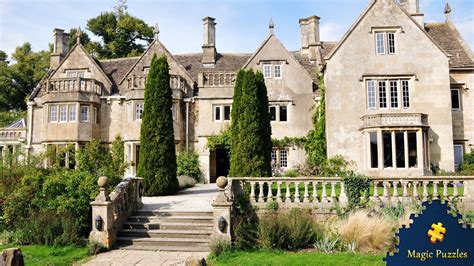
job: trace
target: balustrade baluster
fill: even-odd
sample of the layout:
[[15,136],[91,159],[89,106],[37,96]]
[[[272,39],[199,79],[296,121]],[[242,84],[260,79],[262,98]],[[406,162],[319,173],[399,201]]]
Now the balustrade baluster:
[[304,189],[303,202],[305,202],[305,203],[309,202],[309,193],[308,188],[309,182],[305,181],[304,184]]
[[407,191],[408,182],[406,181],[401,181],[401,182],[403,188],[402,193],[402,197],[404,201],[408,199],[408,189]]
[[258,202],[262,203],[263,201],[264,203],[264,182],[262,181],[257,182],[259,183],[259,191]]
[[294,202],[298,203],[301,202],[299,190],[299,186],[300,182],[296,181],[295,183],[294,181],[295,187],[295,197]]
[[267,200],[267,202],[271,202],[273,201],[272,186],[273,182],[271,181],[267,181],[269,182],[266,182],[268,187]]
[[433,181],[433,194],[432,199],[434,200],[439,199],[438,189],[438,185],[439,181]]
[[[348,201],[347,196],[345,190],[344,182],[340,182],[340,186],[341,188],[339,197],[339,201],[340,203],[344,203]],[[370,196],[369,194],[368,196]],[[370,192],[369,193],[370,195]]]
[[286,190],[285,197],[285,203],[291,203],[291,197],[290,184],[292,184],[288,181],[285,181]]
[[280,181],[278,181],[277,184],[277,190],[276,201],[280,203],[282,202],[281,187],[282,182]]
[[379,200],[378,189],[378,184],[379,182],[377,181],[373,181],[374,191],[373,190],[373,195],[372,199],[375,200]]
[[458,188],[459,190],[458,184],[462,184],[458,181],[459,182],[453,181],[452,180],[453,186],[453,197],[458,197],[459,193],[458,192]]
[[256,202],[255,193],[255,188],[256,182],[251,181],[250,184],[251,186],[250,199],[251,202],[254,203]]
[[330,197],[334,200],[336,197],[336,190],[335,188],[336,184],[335,182],[331,182],[331,193]]
[[429,181],[422,181],[423,185],[423,201],[426,201],[428,198],[428,188],[427,188]]
[[419,183],[418,181],[414,181],[413,184],[413,196],[416,200],[418,197],[418,183]]
[[393,181],[393,187],[394,191],[393,192],[392,197],[394,200],[398,200],[398,185],[399,181]]
[[312,201],[314,202],[318,202],[317,186],[318,182],[316,181],[312,181],[313,188],[312,197]]
[[329,202],[328,198],[327,197],[326,187],[327,183],[326,182],[322,182],[322,192],[321,201],[324,202]]
[[446,180],[441,181],[443,182],[443,200],[447,200],[449,198],[448,195],[448,181]]
[[383,200],[388,200],[389,196],[389,184],[391,184],[387,181],[384,181],[383,184]]

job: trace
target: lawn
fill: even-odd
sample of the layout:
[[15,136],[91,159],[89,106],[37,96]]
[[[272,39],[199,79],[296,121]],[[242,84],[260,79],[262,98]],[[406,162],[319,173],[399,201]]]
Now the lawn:
[[367,255],[348,253],[336,253],[330,254],[315,252],[298,252],[258,251],[251,252],[233,252],[225,253],[216,258],[210,258],[208,262],[211,265],[262,265],[342,265],[384,265],[384,262],[382,261],[383,255]]
[[[40,266],[47,265],[72,265],[72,263],[80,260],[88,256],[88,248],[86,247],[67,246],[63,247],[44,246],[34,245],[29,246],[21,246],[19,247],[23,253],[25,265],[36,265]],[[0,250],[12,247],[14,247],[10,245],[0,245]]]

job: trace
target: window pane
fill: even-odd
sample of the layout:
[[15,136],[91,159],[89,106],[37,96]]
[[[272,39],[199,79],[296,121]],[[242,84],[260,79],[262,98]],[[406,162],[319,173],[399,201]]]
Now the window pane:
[[69,108],[69,121],[76,121],[76,106],[74,105],[70,105]]
[[368,92],[367,94],[368,100],[368,107],[371,108],[376,108],[376,94],[375,81],[373,80],[369,80],[367,84],[367,88]]
[[385,34],[383,33],[376,33],[376,46],[377,54],[385,54]]
[[460,109],[460,104],[459,89],[451,89],[451,95],[452,105],[452,109]]
[[264,75],[265,78],[271,78],[271,65],[263,65]]
[[382,132],[383,144],[383,150],[384,166],[385,168],[389,167],[393,167],[392,147],[392,142],[391,131],[384,131]]
[[289,166],[287,165],[288,157],[288,151],[286,150],[280,150],[280,167],[285,167]]
[[280,167],[278,166],[277,157],[277,152],[276,150],[272,150],[271,154],[271,158],[272,162],[271,163],[273,167]]
[[390,91],[391,99],[390,97],[391,104],[391,108],[398,108],[398,81],[390,81]]
[[386,81],[380,81],[378,82],[379,90],[379,103],[380,108],[387,108],[387,98],[386,85]]
[[89,107],[87,106],[81,106],[81,122],[88,122],[89,120]]
[[216,121],[220,121],[221,119],[221,110],[220,106],[217,106],[213,109],[215,110],[214,113],[215,116],[214,117]]
[[378,148],[377,137],[377,133],[375,132],[370,132],[370,148],[371,164],[371,168],[378,168]]
[[281,78],[281,65],[276,65],[273,67],[275,67],[274,71],[276,72],[274,74],[275,78]]
[[463,149],[462,145],[454,145],[454,162],[456,167],[458,167],[463,161]]
[[401,132],[397,132],[395,133],[396,151],[396,167],[399,168],[404,168],[405,166],[405,158],[404,133],[403,131]]
[[58,117],[57,116],[57,106],[53,105],[50,108],[50,121],[53,122],[57,122]]
[[287,120],[287,106],[281,106],[279,107],[280,111],[279,109],[280,113],[280,121],[286,122]]
[[142,119],[143,109],[143,103],[139,103],[137,104],[136,105],[136,120],[138,120]]
[[67,106],[60,106],[60,122],[67,122]]
[[408,139],[409,163],[409,167],[417,167],[418,162],[417,153],[417,142],[416,131],[409,131],[408,134]]
[[409,108],[410,106],[409,86],[409,84],[408,80],[402,80],[401,82],[402,86],[402,90],[403,96],[402,94],[403,100],[403,107],[405,108]]
[[388,53],[391,54],[395,54],[395,33],[391,32],[392,33],[387,33],[388,43]]
[[270,106],[269,108],[270,116],[270,120],[272,121],[276,121],[276,107],[274,106]]
[[92,110],[92,123],[97,123],[97,108],[94,107]]
[[228,121],[230,120],[231,108],[230,106],[224,106],[224,120]]

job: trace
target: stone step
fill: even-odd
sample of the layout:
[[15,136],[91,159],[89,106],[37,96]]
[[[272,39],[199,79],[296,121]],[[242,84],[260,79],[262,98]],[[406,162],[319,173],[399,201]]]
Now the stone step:
[[200,246],[194,247],[196,246],[145,246],[137,244],[133,244],[135,245],[116,245],[116,248],[127,250],[132,250],[153,251],[159,251],[178,252],[210,252],[210,248],[208,247]]
[[198,216],[213,217],[213,212],[211,211],[202,212],[184,211],[163,210],[148,210],[142,209],[135,212],[134,215],[143,216],[161,216],[165,217],[178,216]]
[[181,230],[212,230],[212,226],[213,226],[212,222],[208,223],[201,223],[179,222],[181,223],[175,222],[143,222],[127,221],[123,223],[122,229],[146,229],[151,230],[158,229]]
[[147,238],[125,237],[117,237],[117,245],[134,245],[145,246],[160,247],[164,246],[181,247],[190,247],[188,246],[197,247],[208,247],[210,242],[210,238],[160,238],[162,237],[154,238]]
[[210,238],[212,231],[210,230],[159,230],[137,229],[122,229],[118,231],[118,237],[135,237],[142,238],[146,237],[159,238]]
[[128,218],[128,221],[133,222],[152,222],[156,223],[161,222],[169,222],[169,223],[173,222],[182,223],[180,222],[189,223],[210,223],[212,224],[213,219],[212,215],[211,217],[203,216],[166,216],[168,217],[160,216],[149,216],[137,215],[133,215]]

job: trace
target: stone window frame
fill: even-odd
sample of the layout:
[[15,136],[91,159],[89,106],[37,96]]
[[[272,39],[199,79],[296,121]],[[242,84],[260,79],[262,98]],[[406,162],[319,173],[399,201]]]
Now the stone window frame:
[[[228,103],[230,104],[214,104],[212,108],[213,122],[230,122],[231,120],[232,104]],[[229,114],[228,118],[226,118],[225,111],[226,107],[230,108],[229,109]],[[219,114],[219,117],[217,117],[217,114]]]
[[[453,86],[450,88],[451,98],[451,110],[454,111],[458,112],[462,111],[462,96],[461,98],[462,91],[460,87],[457,87]],[[458,107],[456,108],[453,107],[453,101],[452,103],[453,95],[453,91],[457,91]]]
[[[80,108],[80,122],[82,123],[86,123],[90,122],[90,106],[86,105],[81,105]],[[84,113],[83,111],[84,110],[88,110]],[[83,115],[84,115],[85,113],[85,120]]]
[[[394,75],[396,76],[369,76],[363,77],[366,95],[366,106],[367,110],[408,110],[411,106],[411,100],[412,90],[411,81],[412,77],[405,75],[400,76]],[[397,106],[392,108],[392,97],[391,84],[393,81],[397,81]],[[384,95],[385,97],[385,107],[381,107],[381,99],[380,82],[385,82],[385,91]],[[371,103],[371,97],[372,95],[370,83],[374,85],[374,89],[375,101]]]
[[[369,33],[374,34],[374,48],[376,55],[396,55],[398,51],[397,40],[397,33],[404,33],[403,27],[398,26],[376,26],[372,27]],[[382,40],[379,39],[380,36],[382,36]],[[381,49],[378,48],[383,48],[383,52]]]
[[59,119],[58,114],[58,105],[54,104],[50,105],[49,106],[49,121],[52,123],[57,123]]
[[143,116],[144,106],[144,102],[135,102],[134,105],[134,120],[137,121],[141,121]]
[[[274,66],[273,64],[274,72],[273,70],[274,75],[274,79],[282,79],[283,73],[283,65],[281,64],[275,64]],[[278,69],[279,75],[280,76],[277,76],[277,66],[279,70]]]
[[[464,146],[464,145],[460,143],[456,143],[456,141],[453,145],[453,150],[454,156],[453,160],[455,165],[455,168],[458,168],[462,162],[464,158],[465,153]],[[457,164],[456,163],[456,147],[460,147],[461,155],[461,163]]]
[[77,120],[77,108],[76,104],[69,104],[68,107],[68,121],[71,122],[76,122]]
[[[272,150],[271,154],[272,164],[273,167],[282,168],[288,168],[289,156],[289,149],[287,148],[278,148],[274,147]],[[282,157],[284,162],[282,166]]]
[[58,105],[58,122],[61,123],[67,123],[68,121],[68,112],[69,110],[68,105],[60,104],[62,105]]
[[92,108],[91,118],[91,122],[95,124],[99,123],[98,122],[98,108],[94,106]]
[[[276,102],[270,102],[269,104],[269,108],[270,122],[273,123],[288,123],[289,121],[289,103]],[[282,120],[281,117],[281,109],[282,107],[286,107],[286,120]],[[271,109],[274,108],[275,110],[275,118],[273,121],[271,118]]]

